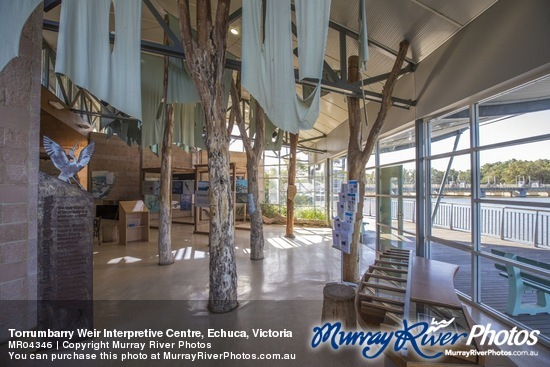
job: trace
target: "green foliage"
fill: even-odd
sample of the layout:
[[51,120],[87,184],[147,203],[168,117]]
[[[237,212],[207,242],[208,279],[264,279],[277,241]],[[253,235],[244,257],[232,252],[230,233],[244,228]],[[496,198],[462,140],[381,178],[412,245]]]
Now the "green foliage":
[[[523,179],[528,183],[536,181],[542,184],[550,184],[550,160],[546,159],[541,159],[534,161],[519,160],[514,159],[503,162],[485,163],[480,170],[481,185],[493,184],[516,185],[518,178]],[[451,169],[448,178],[452,178],[460,182],[471,183],[471,170],[465,170],[462,171]],[[445,172],[433,168],[431,172],[432,178],[432,184],[440,185]]]
[[327,217],[325,212],[322,210],[315,209],[311,208],[306,208],[308,209],[301,209],[296,212],[296,218],[301,219],[326,221]]
[[534,161],[529,161],[512,159],[504,162],[498,162],[485,164],[481,169],[481,182],[485,184],[490,181],[494,184],[495,178],[497,183],[512,185],[516,184],[518,177],[524,178],[528,183],[530,178],[531,182],[536,181],[540,182],[542,184],[546,184],[550,183],[550,160],[546,159],[541,159]]
[[295,203],[295,207],[306,206],[310,206],[313,204],[311,195],[309,196],[301,194],[297,194],[295,197],[294,201]]
[[286,206],[281,206],[274,204],[264,203],[260,205],[262,210],[262,215],[266,217],[271,218],[279,216],[279,215],[286,216]]

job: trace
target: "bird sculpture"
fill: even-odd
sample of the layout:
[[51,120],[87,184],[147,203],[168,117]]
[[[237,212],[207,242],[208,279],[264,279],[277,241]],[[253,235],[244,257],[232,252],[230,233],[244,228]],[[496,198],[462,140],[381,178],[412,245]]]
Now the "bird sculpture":
[[92,142],[83,149],[77,159],[74,152],[79,148],[78,142],[66,153],[60,145],[45,135],[43,138],[44,147],[46,152],[50,157],[56,168],[58,168],[61,172],[58,178],[63,181],[70,183],[71,178],[80,188],[84,189],[76,177],[74,176],[88,164],[94,151],[95,142]]

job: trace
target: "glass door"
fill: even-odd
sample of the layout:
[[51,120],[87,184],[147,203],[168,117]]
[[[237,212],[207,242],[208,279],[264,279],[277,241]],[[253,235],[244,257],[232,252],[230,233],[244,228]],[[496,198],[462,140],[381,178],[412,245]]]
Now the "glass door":
[[378,251],[386,251],[392,248],[403,248],[403,165],[397,165],[395,166],[379,168],[379,178],[377,188],[377,195],[379,199],[379,209],[377,225]]

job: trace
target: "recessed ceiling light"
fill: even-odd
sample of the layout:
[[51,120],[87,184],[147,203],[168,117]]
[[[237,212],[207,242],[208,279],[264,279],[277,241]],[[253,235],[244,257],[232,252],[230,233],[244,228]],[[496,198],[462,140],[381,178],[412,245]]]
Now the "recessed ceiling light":
[[239,34],[239,30],[236,28],[232,27],[231,26],[230,31],[233,35],[237,35]]

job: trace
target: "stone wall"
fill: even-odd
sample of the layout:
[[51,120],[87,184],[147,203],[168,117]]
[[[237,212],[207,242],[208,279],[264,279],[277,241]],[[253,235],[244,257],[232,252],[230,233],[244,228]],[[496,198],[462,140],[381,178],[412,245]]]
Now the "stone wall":
[[[37,196],[39,153],[40,95],[42,32],[42,8],[40,5],[28,20],[22,32],[20,44],[20,56],[12,60],[0,73],[0,299],[5,304],[0,309],[0,342],[7,340],[7,328],[13,328],[24,330],[35,327],[37,318],[36,302],[23,302],[37,299]],[[15,307],[8,307],[16,304],[15,300],[20,300]]]

